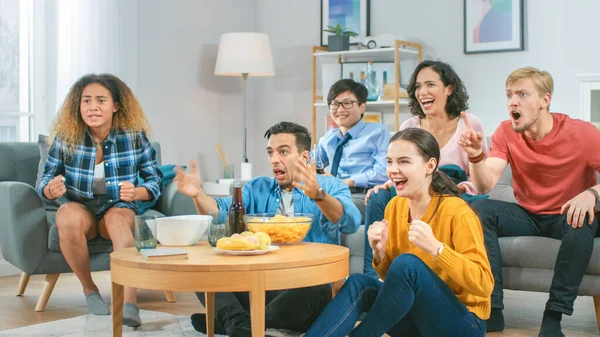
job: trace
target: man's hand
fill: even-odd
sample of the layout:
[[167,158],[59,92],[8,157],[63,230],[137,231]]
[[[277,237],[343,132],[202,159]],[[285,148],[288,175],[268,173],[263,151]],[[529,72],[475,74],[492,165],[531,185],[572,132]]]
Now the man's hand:
[[355,186],[355,182],[352,179],[348,178],[343,180],[349,187],[353,187]]
[[190,162],[191,172],[187,172],[180,166],[175,167],[176,175],[174,179],[177,183],[177,191],[189,197],[194,198],[198,196],[201,190],[201,178],[197,169],[195,160]]
[[419,220],[413,220],[409,228],[408,237],[409,241],[426,252],[430,254],[434,257],[437,257],[437,253],[440,248],[443,244],[436,239],[429,224]]
[[305,195],[312,199],[316,198],[320,195],[318,191],[320,187],[318,183],[316,169],[314,157],[310,162],[309,166],[303,159],[299,159],[296,165],[295,173],[293,179],[292,185],[297,188],[303,191]]
[[377,221],[370,225],[367,232],[368,240],[369,244],[373,251],[375,255],[383,253],[388,239],[388,224],[387,220],[383,219],[382,221]]
[[127,202],[131,202],[135,200],[136,200],[135,195],[135,186],[130,182],[125,181],[127,182],[123,182],[119,183],[120,189],[120,200]]
[[393,185],[392,181],[390,180],[387,181],[387,182],[381,185],[377,185],[371,189],[368,190],[366,195],[365,198],[365,204],[366,206],[371,195],[371,193],[373,193],[377,194],[381,188],[382,189],[389,190]]
[[475,157],[479,155],[483,152],[483,135],[481,132],[477,132],[471,127],[465,112],[461,112],[461,116],[465,125],[465,128],[462,132],[458,142],[462,149],[471,157]]
[[588,214],[588,224],[592,224],[594,219],[595,197],[594,192],[586,190],[565,203],[561,208],[561,214],[564,214],[567,210],[567,223],[574,228],[581,227],[583,226],[586,213]]
[[64,184],[65,179],[62,175],[58,175],[49,182],[46,187],[46,191],[45,195],[48,200],[54,200],[59,198],[63,196],[66,192],[66,187],[65,182]]

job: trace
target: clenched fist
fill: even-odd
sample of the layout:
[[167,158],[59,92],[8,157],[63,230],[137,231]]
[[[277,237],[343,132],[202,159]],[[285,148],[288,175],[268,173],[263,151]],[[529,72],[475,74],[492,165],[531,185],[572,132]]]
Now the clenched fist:
[[120,184],[119,182],[120,190],[120,199],[123,201],[127,202],[131,202],[135,200],[135,187],[132,183],[128,182],[121,182]]
[[429,224],[419,220],[413,220],[409,228],[408,237],[409,241],[426,252],[430,254],[434,257],[438,257],[437,256],[438,251],[443,244],[436,239]]
[[63,196],[66,192],[65,178],[61,175],[58,175],[49,182],[45,188],[44,192],[46,199],[53,200],[57,199]]
[[385,220],[375,222],[369,227],[367,232],[369,244],[373,250],[374,254],[378,253],[382,253],[385,251],[385,247],[388,239],[388,222],[384,219]]

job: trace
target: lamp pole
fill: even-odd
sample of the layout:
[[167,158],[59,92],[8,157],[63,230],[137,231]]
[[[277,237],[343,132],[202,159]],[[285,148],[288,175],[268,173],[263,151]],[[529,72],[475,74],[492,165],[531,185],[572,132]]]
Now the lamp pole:
[[248,73],[242,73],[242,80],[243,102],[243,161],[244,163],[248,163],[247,151],[247,137],[246,118],[247,106],[246,99],[247,91],[246,93],[247,87],[247,83]]

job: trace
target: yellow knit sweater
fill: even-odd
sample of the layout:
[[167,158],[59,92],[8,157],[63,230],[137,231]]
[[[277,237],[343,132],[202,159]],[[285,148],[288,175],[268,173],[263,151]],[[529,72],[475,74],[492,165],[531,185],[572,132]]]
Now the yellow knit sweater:
[[385,211],[385,218],[388,222],[388,239],[385,251],[385,257],[379,265],[374,265],[376,271],[383,280],[393,260],[401,254],[408,253],[416,255],[436,273],[449,287],[470,312],[484,320],[489,318],[491,307],[491,294],[494,282],[484,244],[482,229],[478,218],[467,203],[459,197],[444,196],[432,219],[439,196],[434,195],[425,214],[420,220],[428,223],[431,227],[434,235],[445,246],[441,254],[435,259],[428,253],[422,250],[408,240],[409,222],[409,207],[407,198],[395,197],[389,202]]

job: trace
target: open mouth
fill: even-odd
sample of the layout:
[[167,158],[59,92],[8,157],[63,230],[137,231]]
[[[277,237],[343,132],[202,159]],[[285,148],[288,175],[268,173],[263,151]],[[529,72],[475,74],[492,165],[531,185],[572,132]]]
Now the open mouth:
[[431,107],[433,104],[434,103],[434,99],[423,99],[420,101],[423,107],[423,108],[427,109]]
[[515,121],[519,119],[521,116],[520,112],[516,111],[511,111],[511,116]]
[[393,182],[396,189],[401,189],[406,185],[407,181],[407,179],[397,178],[392,179],[392,183]]
[[282,169],[276,168],[273,170],[274,175],[277,180],[281,180],[285,179],[286,175],[286,171]]

